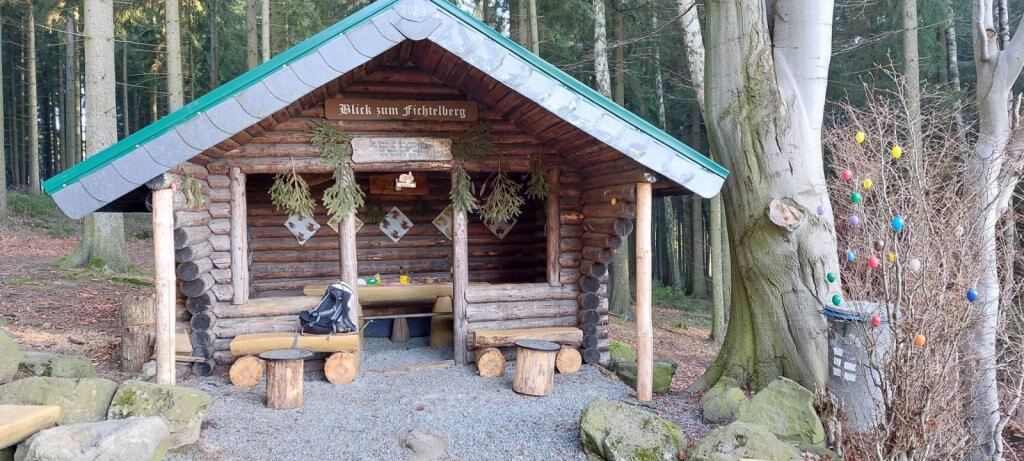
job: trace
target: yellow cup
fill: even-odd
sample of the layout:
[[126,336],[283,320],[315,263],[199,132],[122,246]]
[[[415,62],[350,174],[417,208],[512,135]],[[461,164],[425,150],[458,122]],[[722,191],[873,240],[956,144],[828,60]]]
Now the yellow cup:
[[407,275],[400,275],[399,280],[400,284],[409,284],[410,280],[410,277]]

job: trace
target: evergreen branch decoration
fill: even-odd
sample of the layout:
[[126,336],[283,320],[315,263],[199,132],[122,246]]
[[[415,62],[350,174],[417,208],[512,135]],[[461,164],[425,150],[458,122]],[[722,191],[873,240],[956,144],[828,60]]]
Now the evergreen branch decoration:
[[377,203],[367,203],[365,209],[363,220],[364,223],[371,224],[378,224],[385,223],[385,214],[382,208]]
[[327,162],[335,166],[340,166],[345,164],[350,160],[352,152],[351,137],[346,134],[337,127],[326,123],[313,123],[307,133],[310,140],[310,144],[316,149]]
[[525,194],[527,198],[534,199],[546,199],[552,194],[557,192],[557,184],[551,183],[548,173],[548,166],[544,160],[538,156],[533,156],[531,159],[530,169]]
[[464,134],[454,139],[452,143],[452,153],[454,158],[464,161],[484,158],[493,155],[494,151],[494,146],[489,132],[486,127],[478,124]]
[[469,175],[462,164],[459,163],[453,166],[455,177],[455,181],[450,194],[451,202],[455,210],[461,212],[472,212],[476,210],[478,206],[477,200],[473,193],[471,179]]
[[202,185],[193,177],[187,173],[183,173],[181,176],[181,185],[186,204],[190,206],[194,206],[199,205],[202,201]]
[[327,162],[335,166],[335,170],[333,174],[334,184],[324,191],[323,202],[330,217],[340,217],[353,211],[363,205],[365,194],[361,189],[356,181],[350,162],[352,151],[351,138],[337,127],[326,123],[318,123],[311,126],[307,133],[311,144]]
[[485,199],[481,207],[481,214],[484,221],[493,223],[510,221],[520,215],[522,206],[526,200],[519,194],[521,186],[510,178],[503,171],[499,171],[490,184],[491,192]]
[[276,209],[285,211],[292,215],[296,215],[303,218],[312,217],[315,206],[308,184],[297,172],[293,165],[288,171],[277,174],[273,184],[269,191],[273,203]]

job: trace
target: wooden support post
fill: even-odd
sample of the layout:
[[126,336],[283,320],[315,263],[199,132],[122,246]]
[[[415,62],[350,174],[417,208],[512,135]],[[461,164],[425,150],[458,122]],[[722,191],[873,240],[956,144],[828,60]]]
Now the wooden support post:
[[637,346],[637,387],[636,391],[638,400],[644,402],[652,400],[653,390],[653,345],[652,310],[652,183],[636,183],[637,209],[635,230],[636,234],[636,310]]
[[[556,186],[555,189],[547,198],[546,207],[546,222],[545,226],[547,263],[547,279],[550,286],[561,286],[560,275],[560,265],[559,261],[560,253],[560,205],[559,194]],[[552,168],[549,173],[549,179],[550,184],[557,185],[559,181],[560,171],[558,168]]]
[[159,384],[175,384],[175,315],[176,287],[173,209],[173,190],[169,186],[152,190],[152,220],[156,300],[155,304],[156,314],[155,350],[156,360],[156,377]]
[[[452,235],[453,255],[452,273],[453,287],[453,326],[454,348],[454,359],[457,364],[463,365],[468,363],[468,347],[466,339],[466,291],[468,283],[468,245],[467,216],[465,211],[454,210]],[[456,176],[453,171],[452,182],[454,187]]]
[[342,221],[339,234],[340,244],[341,270],[341,280],[352,288],[353,292],[352,304],[349,308],[353,310],[352,314],[354,318],[361,319],[362,317],[361,305],[358,296],[358,270],[356,237],[355,214],[351,211]]
[[231,226],[230,230],[231,248],[231,280],[233,291],[232,304],[239,305],[246,303],[249,296],[247,216],[246,177],[236,166],[229,171],[230,189],[230,208],[231,212],[230,219]]

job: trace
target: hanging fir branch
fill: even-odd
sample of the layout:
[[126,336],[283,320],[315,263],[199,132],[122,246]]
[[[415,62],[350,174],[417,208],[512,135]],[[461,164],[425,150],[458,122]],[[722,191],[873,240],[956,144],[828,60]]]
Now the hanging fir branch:
[[531,199],[545,199],[553,193],[557,193],[557,185],[550,182],[548,174],[548,166],[540,156],[532,156],[531,161],[530,170],[525,195]]
[[335,170],[333,174],[334,184],[324,191],[323,200],[329,216],[338,217],[348,214],[363,205],[365,194],[361,189],[356,181],[350,162],[352,151],[351,138],[335,126],[324,123],[312,124],[308,132],[311,144],[327,162],[335,166]]
[[478,124],[462,135],[454,139],[452,143],[452,154],[455,159],[463,161],[484,158],[494,154],[494,146],[489,132],[485,126]]
[[484,221],[493,223],[506,222],[519,216],[521,212],[521,208],[525,201],[520,194],[520,185],[507,176],[505,172],[499,171],[490,183],[491,193],[485,198],[481,208],[481,215]]
[[293,165],[290,169],[275,176],[274,182],[269,192],[274,206],[279,210],[284,210],[290,214],[305,218],[313,215],[315,204],[311,196],[309,187],[305,180],[298,174]]
[[312,146],[317,149],[323,158],[329,163],[335,166],[340,166],[348,163],[352,155],[351,137],[346,134],[337,127],[326,123],[313,123],[307,133]]
[[450,194],[451,202],[456,211],[465,212],[474,212],[478,206],[477,198],[473,195],[471,179],[468,173],[460,162],[453,166],[455,181]]
[[386,224],[384,209],[378,204],[373,202],[366,202],[364,215],[362,219],[364,223],[371,224]]

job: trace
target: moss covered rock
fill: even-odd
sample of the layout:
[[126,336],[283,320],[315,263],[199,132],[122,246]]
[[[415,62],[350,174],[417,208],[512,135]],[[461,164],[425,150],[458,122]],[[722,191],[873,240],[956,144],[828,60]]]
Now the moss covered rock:
[[36,352],[26,351],[18,369],[24,375],[33,376],[69,378],[82,378],[93,377],[97,375],[95,367],[89,358],[81,355],[62,355],[46,352]]
[[121,384],[111,402],[108,413],[108,419],[120,419],[132,417],[159,416],[169,425],[171,435],[168,439],[168,447],[172,449],[191,444],[198,440],[202,423],[206,410],[213,400],[207,393],[185,387],[155,384],[141,381],[130,380]]
[[619,402],[601,399],[592,402],[582,411],[580,419],[580,433],[586,452],[593,457],[606,460],[630,460],[647,461],[662,460],[669,461],[677,459],[680,449],[685,446],[685,436],[679,428],[669,421],[641,408]]
[[0,385],[0,403],[5,404],[38,405],[56,405],[61,407],[61,413],[58,421],[61,425],[102,420],[106,418],[111,399],[117,389],[117,382],[100,378],[73,378],[31,377]]
[[743,422],[762,426],[782,440],[795,443],[814,445],[824,444],[824,428],[814,408],[814,396],[810,391],[793,381],[786,378],[778,378],[750,399],[749,403],[740,410],[737,420]]
[[3,329],[0,329],[0,384],[7,383],[14,379],[17,372],[23,356],[19,346],[10,337]]
[[15,456],[16,461],[60,461],[83,460],[162,460],[165,449],[164,441],[169,434],[167,425],[161,418],[151,417],[83,423],[60,426],[40,431],[18,446]]
[[782,441],[761,426],[740,422],[733,422],[727,426],[714,429],[694,447],[686,460],[691,461],[731,461],[745,459],[770,460],[775,461],[802,460],[802,453],[795,447]]
[[[624,382],[632,388],[636,388],[637,375],[636,352],[627,344],[612,340],[610,348],[610,360],[609,367]],[[678,366],[677,362],[667,359],[654,359],[653,393],[664,393],[670,391],[671,383]]]
[[703,420],[707,423],[721,423],[735,421],[741,409],[749,403],[748,399],[744,392],[739,388],[721,380],[706,393],[700,400],[702,407]]

